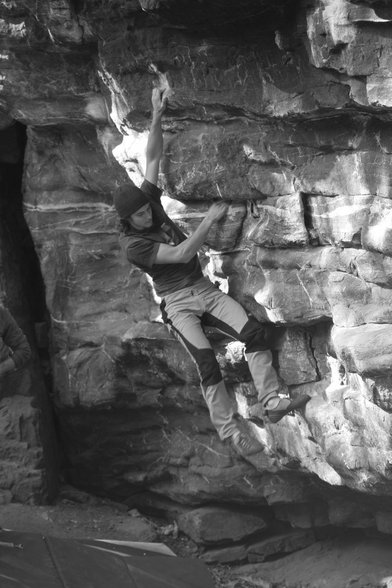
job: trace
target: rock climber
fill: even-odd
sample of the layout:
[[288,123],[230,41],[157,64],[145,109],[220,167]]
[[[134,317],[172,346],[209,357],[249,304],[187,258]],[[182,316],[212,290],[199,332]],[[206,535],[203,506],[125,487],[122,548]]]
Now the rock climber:
[[276,372],[272,365],[272,355],[266,343],[264,328],[255,318],[249,316],[240,304],[217,288],[208,278],[203,276],[198,254],[213,224],[219,222],[228,211],[228,204],[221,201],[212,204],[204,218],[192,235],[187,238],[165,212],[160,201],[162,191],[157,186],[159,168],[163,150],[163,137],[161,121],[168,99],[167,88],[155,87],[152,93],[152,118],[146,150],[146,168],[144,180],[139,189],[133,182],[122,186],[114,192],[114,204],[120,218],[121,230],[120,241],[129,261],[151,276],[156,293],[161,299],[161,308],[163,320],[170,330],[186,348],[197,366],[203,394],[209,410],[211,420],[222,440],[229,440],[236,452],[245,457],[263,450],[262,446],[241,427],[228,393],[214,352],[203,330],[203,326],[215,327],[225,334],[244,343],[247,361],[258,395],[258,403],[251,407],[250,419],[259,424],[266,419],[275,424],[293,410],[305,405],[310,397],[302,396],[294,400],[279,396],[279,384]]

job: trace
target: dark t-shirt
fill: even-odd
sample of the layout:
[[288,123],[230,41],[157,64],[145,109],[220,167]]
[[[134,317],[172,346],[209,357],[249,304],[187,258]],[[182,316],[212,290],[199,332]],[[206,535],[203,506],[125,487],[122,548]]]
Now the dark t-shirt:
[[145,179],[140,188],[146,195],[150,201],[153,215],[153,228],[147,231],[140,232],[132,228],[121,234],[120,241],[122,247],[126,253],[127,259],[152,277],[155,289],[158,295],[163,298],[167,294],[175,292],[182,288],[192,285],[203,276],[197,254],[188,263],[159,264],[155,263],[158,250],[161,243],[169,243],[175,246],[187,238],[164,211],[160,201],[162,190]]

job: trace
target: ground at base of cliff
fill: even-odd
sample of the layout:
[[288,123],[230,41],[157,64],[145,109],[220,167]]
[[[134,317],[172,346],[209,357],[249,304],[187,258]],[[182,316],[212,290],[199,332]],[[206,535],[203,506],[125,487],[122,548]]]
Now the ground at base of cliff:
[[[255,564],[225,566],[221,565],[208,565],[217,588],[392,588],[392,538],[386,535],[365,537],[361,532],[352,531],[338,538],[319,541],[311,546],[274,561]],[[158,542],[167,544],[177,556],[195,558],[200,555],[198,547],[190,540],[178,532],[176,524],[141,515],[138,511],[110,501],[93,497],[83,492],[68,487],[63,489],[56,503],[49,506],[35,506],[15,504],[0,505],[0,528],[67,538],[92,538]]]

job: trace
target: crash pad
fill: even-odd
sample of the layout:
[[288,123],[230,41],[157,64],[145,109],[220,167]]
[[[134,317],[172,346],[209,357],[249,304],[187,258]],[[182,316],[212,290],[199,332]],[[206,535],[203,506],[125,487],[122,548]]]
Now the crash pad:
[[207,567],[197,559],[176,557],[171,551],[160,544],[118,542],[84,539],[67,539],[45,536],[35,533],[27,533],[0,530],[0,588],[214,588],[214,583]]

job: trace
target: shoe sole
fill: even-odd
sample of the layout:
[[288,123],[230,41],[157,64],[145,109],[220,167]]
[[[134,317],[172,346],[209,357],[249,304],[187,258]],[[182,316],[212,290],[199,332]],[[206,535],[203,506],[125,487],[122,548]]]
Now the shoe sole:
[[263,451],[264,447],[261,445],[257,447],[255,445],[253,449],[247,452],[242,449],[238,448],[232,443],[231,445],[236,454],[241,456],[242,457],[246,458],[248,456],[254,455],[259,453]]
[[304,407],[310,399],[310,396],[306,395],[306,396],[295,399],[291,401],[287,408],[283,410],[274,410],[266,411],[266,418],[268,418],[271,423],[275,424],[280,421],[283,417],[287,415],[293,411]]
[[249,417],[245,420],[247,420],[251,422],[261,428],[264,428],[265,426],[265,422],[262,418],[255,416],[251,416],[253,417]]

